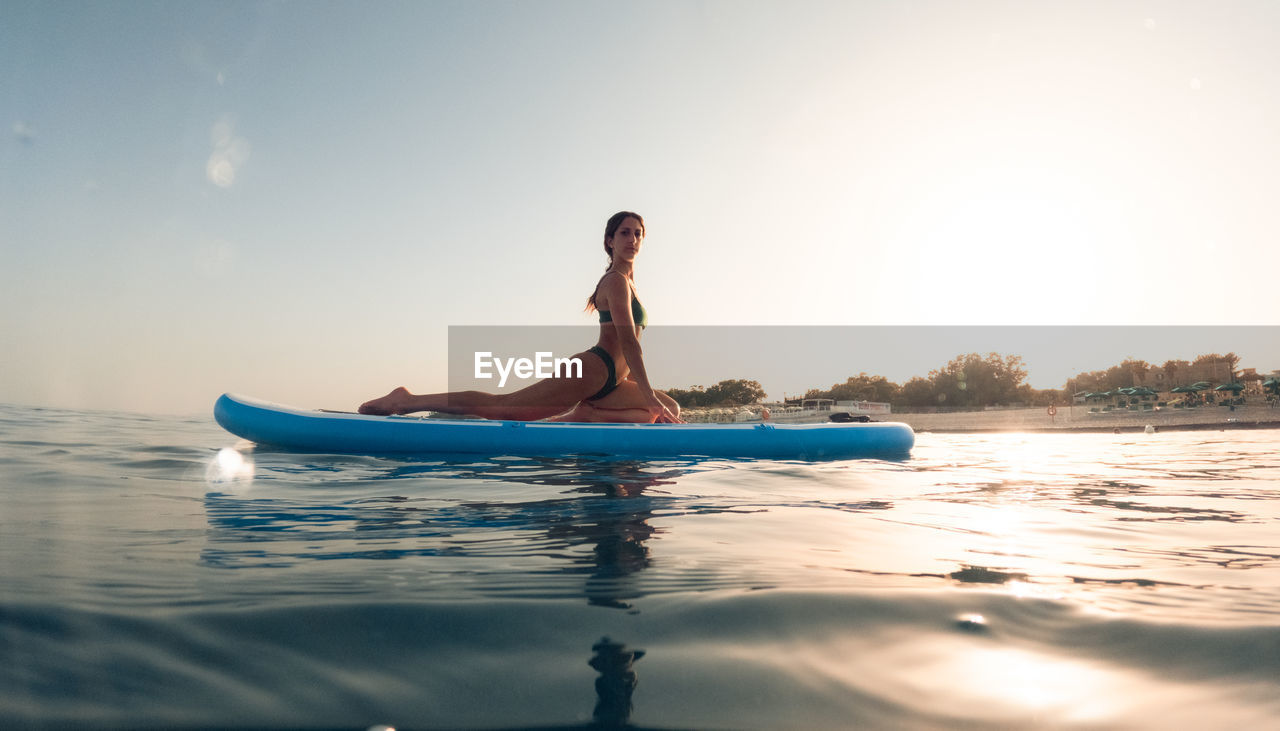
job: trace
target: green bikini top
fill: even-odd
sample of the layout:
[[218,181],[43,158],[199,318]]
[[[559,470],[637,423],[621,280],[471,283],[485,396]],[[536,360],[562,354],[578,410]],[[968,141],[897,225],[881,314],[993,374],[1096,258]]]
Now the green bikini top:
[[[634,324],[642,328],[647,327],[647,314],[644,308],[633,293],[631,300],[631,308]],[[599,323],[608,323],[613,321],[611,311],[599,310]]]

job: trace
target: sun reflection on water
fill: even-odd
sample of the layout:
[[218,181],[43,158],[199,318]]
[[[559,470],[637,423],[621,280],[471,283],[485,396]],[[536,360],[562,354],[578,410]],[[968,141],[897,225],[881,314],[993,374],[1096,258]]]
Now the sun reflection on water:
[[984,697],[997,706],[1008,706],[1018,710],[1041,713],[1050,711],[1063,720],[1084,721],[1111,718],[1115,711],[1111,700],[1113,688],[1120,680],[1116,672],[1072,659],[1050,657],[1018,649],[992,647],[988,648],[973,648],[968,651],[948,655],[936,669],[938,677],[945,676],[952,680],[946,686],[970,700]]

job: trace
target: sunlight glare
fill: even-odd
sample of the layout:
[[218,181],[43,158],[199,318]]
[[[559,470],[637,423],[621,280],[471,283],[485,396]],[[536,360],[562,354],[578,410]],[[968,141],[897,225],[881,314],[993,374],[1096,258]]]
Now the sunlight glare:
[[221,448],[207,468],[206,475],[206,480],[211,484],[221,485],[242,482],[251,482],[254,474],[253,462],[236,449],[228,448]]
[[987,697],[998,704],[1031,711],[1061,714],[1062,720],[1085,721],[1111,717],[1116,710],[1110,700],[1113,686],[1119,679],[1115,673],[1072,660],[1049,657],[1020,650],[993,648],[974,648],[967,652],[957,653],[946,658],[936,672],[952,679],[946,686],[953,692],[968,699]]
[[966,613],[957,617],[956,624],[959,628],[967,631],[976,633],[988,631],[987,620],[981,613]]

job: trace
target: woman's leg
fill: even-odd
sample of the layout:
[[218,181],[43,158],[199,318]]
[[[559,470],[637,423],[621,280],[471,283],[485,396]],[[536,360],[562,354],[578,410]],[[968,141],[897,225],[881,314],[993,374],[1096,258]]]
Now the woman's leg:
[[548,420],[560,422],[597,423],[652,423],[653,415],[645,408],[600,408],[587,401],[582,401],[572,410],[559,415]]
[[[641,395],[640,388],[635,381],[628,379],[623,381],[609,394],[601,399],[590,402],[591,407],[599,411],[626,411],[636,409],[642,409],[648,412],[648,404]],[[660,391],[654,391],[656,396],[678,419],[679,415],[679,405],[668,395]],[[626,421],[652,421],[652,413],[648,419],[626,419]],[[624,419],[604,419],[608,421],[621,421]]]
[[545,419],[545,421],[552,422],[578,422],[583,420],[577,417],[588,407],[583,406],[585,402],[579,402],[575,407],[555,416]]
[[558,415],[600,390],[607,378],[607,368],[600,358],[589,352],[583,352],[574,356],[582,361],[582,378],[549,378],[509,394],[493,394],[480,391],[466,391],[416,395],[401,386],[384,397],[366,402],[359,407],[359,413],[384,415],[431,411],[479,416],[490,419],[511,420],[537,420]]

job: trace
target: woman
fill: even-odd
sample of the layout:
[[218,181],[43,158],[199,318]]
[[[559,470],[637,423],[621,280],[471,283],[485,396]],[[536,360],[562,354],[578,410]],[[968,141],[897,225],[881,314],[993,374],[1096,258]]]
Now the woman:
[[604,247],[610,261],[606,271],[588,300],[587,309],[599,311],[600,331],[596,346],[572,356],[582,363],[581,378],[550,378],[505,395],[474,391],[413,395],[401,386],[386,396],[361,404],[360,414],[401,414],[424,411],[474,415],[492,419],[514,420],[609,421],[681,423],[678,404],[667,395],[651,387],[643,362],[638,336],[647,324],[647,315],[635,295],[633,278],[635,262],[645,235],[644,221],[640,215],[625,211],[613,215],[605,226]]

